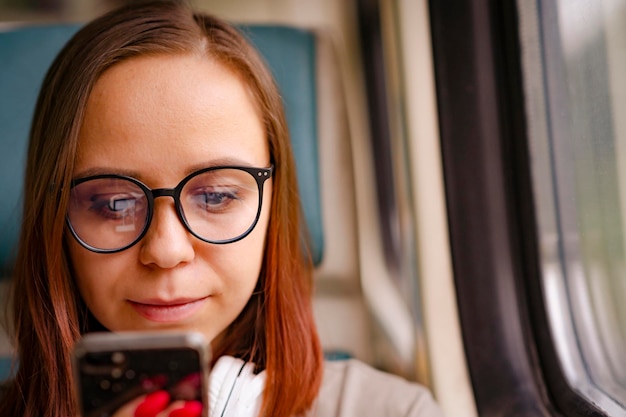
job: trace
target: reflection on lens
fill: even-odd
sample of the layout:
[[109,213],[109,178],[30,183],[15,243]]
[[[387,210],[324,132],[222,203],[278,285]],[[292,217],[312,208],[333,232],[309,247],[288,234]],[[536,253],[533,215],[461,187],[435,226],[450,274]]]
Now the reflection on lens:
[[74,232],[78,238],[88,245],[99,249],[110,250],[124,247],[132,243],[143,232],[148,214],[148,203],[146,195],[140,186],[129,180],[116,177],[110,178],[106,177],[91,179],[78,184],[72,188],[68,213],[69,222]]

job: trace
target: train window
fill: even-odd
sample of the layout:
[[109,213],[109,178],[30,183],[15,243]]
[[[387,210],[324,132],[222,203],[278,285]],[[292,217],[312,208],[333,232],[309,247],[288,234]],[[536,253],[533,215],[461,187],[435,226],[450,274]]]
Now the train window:
[[518,8],[527,122],[541,262],[542,286],[551,334],[563,374],[570,387],[611,416],[626,415],[626,217],[626,119],[623,115],[626,108],[626,0],[517,0]]

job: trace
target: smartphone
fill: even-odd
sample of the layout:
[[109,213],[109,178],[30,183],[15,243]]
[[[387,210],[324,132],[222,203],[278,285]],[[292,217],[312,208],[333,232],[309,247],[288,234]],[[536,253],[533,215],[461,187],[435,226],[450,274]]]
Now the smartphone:
[[83,417],[110,417],[122,406],[138,396],[161,390],[167,390],[173,400],[196,400],[202,403],[203,416],[208,417],[208,378],[210,358],[209,348],[203,336],[198,333],[174,333],[123,332],[119,333],[90,333],[83,336],[75,346],[73,354],[73,367],[78,403]]

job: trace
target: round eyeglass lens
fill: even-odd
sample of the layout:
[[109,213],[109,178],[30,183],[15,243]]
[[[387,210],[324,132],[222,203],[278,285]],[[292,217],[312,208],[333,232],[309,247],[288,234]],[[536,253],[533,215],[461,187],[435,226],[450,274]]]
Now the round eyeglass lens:
[[259,192],[259,187],[255,178],[251,173],[238,169],[224,168],[204,172],[190,178],[183,186],[180,193],[180,200],[181,208],[189,229],[201,239],[217,243],[235,239],[243,235],[254,225],[258,215],[260,205]]
[[88,180],[74,186],[71,191],[68,215],[69,222],[76,236],[87,245],[102,250],[113,250],[125,247],[134,242],[143,232],[148,216],[148,201],[144,191],[138,184],[126,179],[112,177],[114,178],[97,178]]

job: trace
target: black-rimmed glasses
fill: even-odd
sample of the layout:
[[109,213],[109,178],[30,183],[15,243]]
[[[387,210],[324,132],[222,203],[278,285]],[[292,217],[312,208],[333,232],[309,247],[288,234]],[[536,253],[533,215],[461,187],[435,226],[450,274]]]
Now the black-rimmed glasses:
[[179,219],[190,233],[203,241],[216,244],[225,244],[243,239],[254,229],[261,212],[264,182],[272,176],[273,168],[257,168],[233,166],[221,166],[202,169],[187,176],[174,188],[151,189],[135,178],[113,174],[97,175],[75,180],[72,184],[67,215],[67,223],[71,232],[78,242],[89,250],[100,253],[111,253],[125,250],[141,240],[149,228],[153,214],[155,198],[166,196],[173,197]]

